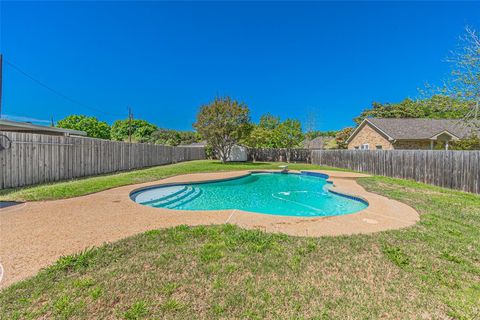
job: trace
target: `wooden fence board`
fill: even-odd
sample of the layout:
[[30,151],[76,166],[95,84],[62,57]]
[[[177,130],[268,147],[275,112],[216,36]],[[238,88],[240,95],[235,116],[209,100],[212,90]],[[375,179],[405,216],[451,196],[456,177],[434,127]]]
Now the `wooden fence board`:
[[0,189],[37,184],[120,171],[135,169],[184,161],[206,159],[204,148],[194,147],[174,147],[150,144],[139,144],[88,138],[55,136],[25,133],[7,132],[0,132],[0,146],[6,146],[11,139],[11,148],[0,148]]
[[314,150],[311,157],[312,163],[322,165],[348,169],[380,175],[408,179],[429,184],[480,194],[480,151],[403,150],[377,150],[373,151],[353,150]]

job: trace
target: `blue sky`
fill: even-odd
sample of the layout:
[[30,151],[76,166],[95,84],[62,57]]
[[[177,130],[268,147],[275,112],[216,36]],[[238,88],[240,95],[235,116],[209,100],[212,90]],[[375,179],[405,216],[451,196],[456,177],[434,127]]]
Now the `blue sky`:
[[71,113],[94,115],[110,123],[117,118],[126,118],[127,106],[131,106],[135,117],[145,119],[165,128],[190,129],[200,105],[207,103],[217,95],[228,95],[248,103],[255,121],[262,114],[267,112],[304,121],[308,113],[315,112],[319,130],[341,129],[352,124],[352,118],[374,101],[396,102],[406,97],[414,97],[425,82],[438,83],[448,74],[448,65],[444,61],[467,25],[480,30],[480,3],[315,2],[304,3],[272,2],[255,3],[213,2],[208,3],[122,2],[49,2],[45,3],[1,2],[1,49],[5,59],[52,88],[81,103],[75,104],[54,94],[4,63],[3,114],[49,120],[53,116],[56,121]]

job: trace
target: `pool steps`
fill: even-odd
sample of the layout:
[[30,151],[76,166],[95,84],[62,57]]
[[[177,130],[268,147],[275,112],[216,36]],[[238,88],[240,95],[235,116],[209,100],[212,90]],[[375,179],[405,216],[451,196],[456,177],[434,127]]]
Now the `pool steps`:
[[186,187],[179,191],[172,194],[168,195],[165,196],[150,202],[146,205],[157,207],[158,206],[165,206],[171,203],[175,202],[184,197],[189,195],[190,194],[194,191],[192,187],[188,186],[184,186]]
[[192,188],[195,190],[194,191],[185,196],[181,198],[177,201],[173,203],[171,203],[163,207],[170,209],[174,209],[179,206],[183,205],[191,201],[200,196],[202,192],[201,189],[197,188]]
[[188,192],[188,186],[182,186],[184,187],[179,190],[164,196],[159,199],[157,197],[157,199],[141,202],[141,204],[146,205],[150,205],[150,206],[154,204],[161,203],[164,201],[167,201],[168,199],[172,199],[176,197],[176,196],[180,196],[186,192]]
[[155,200],[144,202],[142,204],[154,207],[162,207],[172,209],[176,207],[186,203],[196,198],[201,194],[201,190],[198,188],[190,186],[186,186],[178,191]]

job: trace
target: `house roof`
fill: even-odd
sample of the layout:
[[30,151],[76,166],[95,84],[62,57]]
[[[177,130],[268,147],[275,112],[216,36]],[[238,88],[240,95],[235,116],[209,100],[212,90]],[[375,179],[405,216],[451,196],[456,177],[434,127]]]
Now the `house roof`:
[[321,149],[325,147],[326,143],[327,143],[332,139],[334,138],[330,137],[319,136],[311,140],[304,140],[303,143],[304,147],[310,149]]
[[449,134],[455,138],[460,139],[465,138],[473,134],[480,134],[478,127],[472,126],[473,122],[469,123],[460,119],[435,119],[413,118],[366,118],[357,128],[352,134],[347,141],[348,143],[366,123],[370,124],[384,135],[390,140],[415,140],[434,139],[438,136],[443,133]]
[[0,131],[4,131],[23,132],[35,133],[55,135],[68,135],[87,136],[86,132],[77,130],[65,129],[61,128],[38,125],[26,122],[20,122],[2,119],[0,119]]

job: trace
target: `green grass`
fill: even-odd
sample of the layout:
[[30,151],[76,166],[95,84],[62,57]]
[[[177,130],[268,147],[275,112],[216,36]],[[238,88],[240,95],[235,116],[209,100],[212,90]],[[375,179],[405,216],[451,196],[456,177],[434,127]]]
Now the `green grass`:
[[480,313],[480,197],[402,180],[378,177],[359,180],[367,189],[410,204],[421,213],[421,221],[416,225],[406,229],[363,235],[315,238],[304,238],[244,230],[231,225],[190,227],[183,226],[160,230],[154,230],[64,258],[32,278],[14,285],[0,292],[0,315],[5,319],[57,318],[88,319],[116,318],[125,319],[219,319],[231,318],[265,319],[479,319]]
[[[32,201],[62,199],[80,196],[105,190],[121,186],[146,182],[153,181],[176,175],[191,173],[242,170],[265,169],[276,169],[283,163],[231,163],[223,164],[219,161],[205,160],[197,161],[184,162],[172,165],[159,166],[150,168],[113,174],[92,177],[48,184],[38,185],[30,187],[16,188],[0,190],[0,201]],[[320,169],[341,170],[339,169],[331,168],[308,164],[289,164],[289,168],[294,170],[311,169]]]

